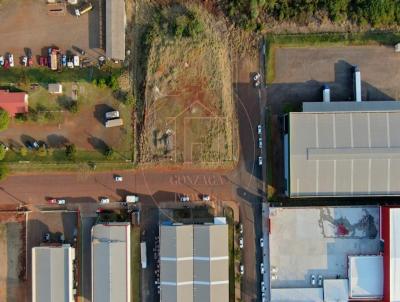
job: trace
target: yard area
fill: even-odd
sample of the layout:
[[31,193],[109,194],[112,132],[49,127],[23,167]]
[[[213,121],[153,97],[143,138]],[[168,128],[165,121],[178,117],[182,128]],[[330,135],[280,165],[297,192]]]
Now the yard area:
[[273,80],[267,87],[267,102],[270,110],[271,144],[270,156],[272,180],[272,193],[275,189],[279,195],[283,193],[283,151],[281,115],[289,111],[300,111],[302,102],[322,101],[322,84],[328,84],[331,91],[331,101],[353,101],[353,94],[352,65],[358,65],[361,71],[362,89],[362,100],[367,101],[399,100],[400,90],[398,86],[400,79],[399,69],[400,65],[400,55],[394,52],[393,46],[374,45],[356,46],[324,45],[307,46],[305,43],[302,47],[281,45],[274,50],[274,62],[269,64],[273,64]]
[[25,255],[25,214],[10,214],[0,213],[0,257],[1,261],[0,270],[0,301],[17,302],[25,302],[29,301],[27,294],[27,283],[25,280],[26,276]]
[[[144,108],[144,124],[141,136],[141,162],[163,162],[222,165],[233,161],[237,152],[234,140],[236,126],[235,109],[232,95],[231,74],[231,67],[226,40],[212,30],[215,20],[198,6],[173,5],[160,8],[148,8],[151,5],[142,0],[140,5],[144,6],[156,16],[154,24],[148,24],[151,29],[147,35],[148,45],[148,54],[145,64],[146,75],[145,79]],[[175,33],[171,32],[176,22],[180,28]]]

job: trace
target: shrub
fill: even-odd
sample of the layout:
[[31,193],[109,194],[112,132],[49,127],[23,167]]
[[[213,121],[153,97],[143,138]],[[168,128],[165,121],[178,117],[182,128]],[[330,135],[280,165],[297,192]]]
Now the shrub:
[[6,154],[7,150],[5,146],[4,145],[0,145],[0,160],[3,160]]
[[2,180],[7,177],[7,176],[9,173],[8,167],[6,165],[2,164],[0,166],[0,180]]
[[74,160],[77,152],[76,150],[76,146],[74,144],[70,144],[65,147],[65,151],[66,155],[69,160]]
[[20,148],[19,152],[22,157],[23,157],[27,156],[28,152],[28,149],[27,148],[23,146],[23,147]]
[[47,148],[43,145],[37,150],[37,154],[41,157],[43,157],[47,156],[48,152],[47,153]]
[[9,124],[10,118],[8,112],[0,108],[0,131],[3,131],[7,129]]

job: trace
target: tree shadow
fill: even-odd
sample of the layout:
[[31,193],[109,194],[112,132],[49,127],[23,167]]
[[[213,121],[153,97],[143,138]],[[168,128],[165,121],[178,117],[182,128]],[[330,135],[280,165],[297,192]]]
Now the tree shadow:
[[106,112],[112,111],[116,110],[107,104],[98,104],[96,105],[95,106],[94,116],[103,126],[106,120],[105,117]]
[[47,136],[47,141],[50,147],[53,148],[60,148],[65,147],[68,143],[69,145],[69,140],[64,136],[56,134],[52,134]]
[[90,145],[95,149],[104,154],[109,148],[109,147],[105,142],[105,141],[97,137],[91,136],[87,138],[87,140]]

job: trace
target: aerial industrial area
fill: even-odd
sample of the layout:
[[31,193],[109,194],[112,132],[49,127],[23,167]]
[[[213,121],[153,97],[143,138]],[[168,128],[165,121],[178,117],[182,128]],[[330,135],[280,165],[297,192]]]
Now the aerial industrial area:
[[0,0],[0,302],[332,302],[365,301],[400,302],[400,107],[400,59],[399,4],[394,0],[335,1],[315,0],[233,1],[105,0]]

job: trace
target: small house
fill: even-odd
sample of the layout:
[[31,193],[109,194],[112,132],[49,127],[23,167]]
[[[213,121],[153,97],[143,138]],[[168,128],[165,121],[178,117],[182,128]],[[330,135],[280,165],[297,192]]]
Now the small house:
[[62,85],[60,83],[56,83],[54,84],[48,84],[48,92],[51,94],[62,94]]
[[0,108],[8,112],[11,117],[13,117],[17,114],[23,114],[28,112],[28,94],[24,92],[10,92],[7,90],[0,90]]

